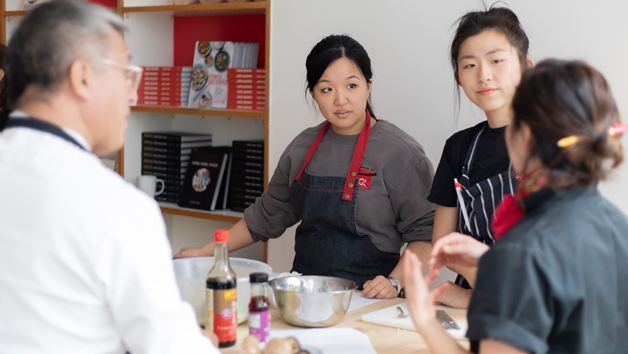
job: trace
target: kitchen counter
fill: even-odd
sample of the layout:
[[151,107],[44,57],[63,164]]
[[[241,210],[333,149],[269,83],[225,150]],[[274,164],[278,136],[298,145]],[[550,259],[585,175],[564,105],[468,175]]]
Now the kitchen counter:
[[[367,334],[373,346],[378,354],[403,354],[407,353],[420,354],[426,354],[430,353],[429,349],[419,334],[415,331],[400,329],[378,325],[361,321],[361,316],[368,313],[405,302],[405,299],[392,299],[378,302],[362,308],[347,313],[343,319],[337,324],[328,328],[353,328]],[[232,354],[240,354],[240,346],[245,337],[249,335],[247,321],[238,326],[237,342],[235,346],[228,348],[221,349],[221,353]],[[294,329],[303,329],[300,327],[296,327],[284,322],[277,308],[273,308],[271,311],[272,320],[271,325],[271,331]],[[446,309],[446,312],[457,322],[466,324],[466,310]],[[465,349],[469,347],[467,340],[459,340],[459,342]]]

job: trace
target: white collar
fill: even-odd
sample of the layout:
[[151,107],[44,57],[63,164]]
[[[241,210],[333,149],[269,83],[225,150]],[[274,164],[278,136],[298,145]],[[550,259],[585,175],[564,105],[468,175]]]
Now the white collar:
[[[74,130],[68,127],[61,127],[61,129],[69,135],[80,145],[87,151],[91,151],[91,147],[85,138],[81,134]],[[15,110],[9,116],[12,118],[17,118],[21,119],[26,118],[30,118],[30,116],[23,111]]]

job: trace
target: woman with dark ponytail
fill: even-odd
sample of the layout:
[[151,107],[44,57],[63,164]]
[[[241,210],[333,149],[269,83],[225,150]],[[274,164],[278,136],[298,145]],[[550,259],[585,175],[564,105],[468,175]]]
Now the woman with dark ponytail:
[[[625,158],[619,137],[628,129],[628,124],[621,124],[618,110],[607,82],[599,72],[587,64],[579,61],[546,60],[525,72],[512,102],[514,117],[506,132],[506,144],[514,167],[523,174],[515,195],[506,197],[496,211],[493,226],[497,243],[489,250],[487,245],[462,235],[445,236],[434,245],[428,266],[431,273],[426,279],[432,279],[443,265],[477,267],[477,278],[468,311],[469,336],[472,351],[483,353],[566,353],[574,354],[597,353],[627,353],[628,347],[628,218],[600,194],[597,187]],[[413,322],[434,353],[466,353],[434,320],[433,300],[447,285],[439,286],[430,294],[420,271],[421,264],[413,254],[406,257],[406,290]]]
[[[391,298],[398,296],[403,285],[403,271],[399,261],[399,252],[404,243],[408,243],[408,248],[428,259],[435,205],[427,201],[434,169],[420,144],[390,122],[376,119],[370,103],[370,94],[373,76],[369,57],[363,46],[347,35],[331,35],[320,41],[311,51],[306,60],[307,78],[307,89],[326,121],[299,134],[285,150],[266,191],[244,213],[244,218],[231,228],[230,250],[281,236],[287,228],[301,221],[296,233],[293,270],[304,274],[335,276],[355,281],[366,297]],[[213,255],[215,242],[211,242],[201,248],[184,248],[175,257]]]

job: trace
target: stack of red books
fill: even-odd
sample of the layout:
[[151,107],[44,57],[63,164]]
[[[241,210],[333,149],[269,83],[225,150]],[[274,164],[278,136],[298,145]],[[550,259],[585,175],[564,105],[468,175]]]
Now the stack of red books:
[[265,69],[255,69],[235,68],[227,70],[228,86],[228,101],[227,108],[235,110],[247,110],[264,111],[266,108],[266,76]]
[[137,105],[168,106],[186,106],[188,101],[188,96],[190,87],[191,73],[191,67],[144,67],[144,72],[137,92],[138,96]]

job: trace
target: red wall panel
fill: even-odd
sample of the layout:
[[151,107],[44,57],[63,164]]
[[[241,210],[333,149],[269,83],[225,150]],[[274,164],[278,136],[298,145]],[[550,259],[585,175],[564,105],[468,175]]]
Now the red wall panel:
[[264,68],[265,64],[265,15],[238,15],[236,16],[210,16],[188,17],[175,17],[174,22],[174,66],[192,66],[196,41],[222,41],[245,42],[256,42],[260,44],[257,68]]

